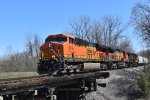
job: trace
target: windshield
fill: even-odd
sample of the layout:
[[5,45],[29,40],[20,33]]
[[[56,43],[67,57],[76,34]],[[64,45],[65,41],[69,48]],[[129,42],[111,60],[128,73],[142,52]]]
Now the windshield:
[[50,37],[46,39],[45,42],[53,42],[64,43],[68,40],[67,39],[66,37],[59,37],[53,38],[55,37]]

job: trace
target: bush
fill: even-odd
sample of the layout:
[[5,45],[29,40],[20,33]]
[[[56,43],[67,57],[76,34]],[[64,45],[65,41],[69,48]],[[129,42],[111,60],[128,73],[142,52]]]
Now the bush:
[[137,82],[137,84],[143,94],[146,99],[150,99],[150,66],[146,66],[144,71],[141,73],[139,78]]
[[150,92],[150,81],[148,76],[144,71],[140,76],[140,77],[137,82],[138,87],[140,88],[146,98],[149,98]]

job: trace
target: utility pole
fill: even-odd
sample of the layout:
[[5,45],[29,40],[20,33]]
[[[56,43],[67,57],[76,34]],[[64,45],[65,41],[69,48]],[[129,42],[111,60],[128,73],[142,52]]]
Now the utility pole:
[[[143,58],[144,69],[144,73],[145,71],[145,63]],[[143,56],[144,58],[144,44],[143,46]]]

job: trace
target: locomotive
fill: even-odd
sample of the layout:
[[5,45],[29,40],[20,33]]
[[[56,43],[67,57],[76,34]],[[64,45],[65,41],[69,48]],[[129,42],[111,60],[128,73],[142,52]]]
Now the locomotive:
[[[139,62],[138,55],[131,53],[118,49],[114,49],[110,47],[96,43],[91,43],[79,38],[62,33],[63,34],[58,34],[50,35],[45,39],[45,43],[40,47],[40,57],[38,65],[38,73],[41,74],[52,74],[58,72],[73,70],[75,71],[77,70],[81,71],[87,69],[107,69],[118,68],[127,67],[138,66]],[[91,66],[85,66],[86,63],[94,63],[99,65],[95,67]],[[143,63],[148,63],[148,61],[145,57],[146,61],[146,62]]]

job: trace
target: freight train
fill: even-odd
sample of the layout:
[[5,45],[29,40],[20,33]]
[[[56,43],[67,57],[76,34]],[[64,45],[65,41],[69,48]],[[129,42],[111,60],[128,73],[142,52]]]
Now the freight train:
[[[57,72],[70,71],[70,70],[77,71],[77,70],[80,71],[87,69],[108,69],[117,68],[130,67],[137,66],[143,64],[148,63],[148,59],[146,58],[140,57],[136,54],[124,51],[125,50],[115,49],[114,49],[110,47],[96,43],[91,43],[79,38],[62,33],[62,34],[49,35],[45,40],[45,42],[40,48],[40,57],[38,65],[38,73],[41,74],[52,74]],[[84,65],[90,63],[98,64],[99,65],[95,67],[91,66],[86,66]]]

